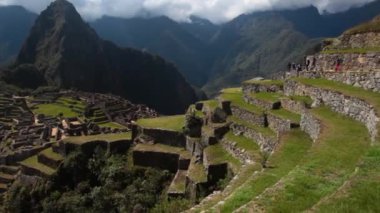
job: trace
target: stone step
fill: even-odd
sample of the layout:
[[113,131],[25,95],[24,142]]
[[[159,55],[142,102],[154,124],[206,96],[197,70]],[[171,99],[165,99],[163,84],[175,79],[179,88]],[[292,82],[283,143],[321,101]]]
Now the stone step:
[[15,166],[0,165],[0,172],[11,175],[16,175],[17,173],[20,169],[19,167]]
[[260,149],[260,148],[257,143],[257,142],[243,136],[237,136],[232,133],[232,131],[229,131],[224,137],[221,144],[222,144],[225,149],[236,158],[240,160],[241,162],[249,164],[254,162],[259,163],[261,162],[262,156]]
[[178,170],[174,178],[171,183],[167,192],[167,195],[172,198],[177,198],[184,197],[186,192],[186,182],[187,170]]
[[11,175],[0,172],[0,183],[6,184],[10,183],[14,181],[15,177],[14,175]]

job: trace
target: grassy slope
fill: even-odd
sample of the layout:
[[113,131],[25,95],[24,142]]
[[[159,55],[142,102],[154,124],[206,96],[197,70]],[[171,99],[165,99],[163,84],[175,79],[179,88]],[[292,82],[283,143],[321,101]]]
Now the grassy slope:
[[185,116],[183,115],[179,115],[175,116],[170,116],[162,117],[147,119],[141,119],[137,121],[137,124],[143,127],[148,128],[157,128],[161,129],[170,130],[181,132],[185,124]]
[[232,88],[228,89],[222,90],[220,97],[224,100],[229,101],[231,101],[232,106],[235,106],[246,110],[257,114],[263,114],[263,109],[260,108],[256,106],[249,104],[248,103],[244,101],[243,94],[241,88]]
[[48,175],[52,175],[55,171],[55,170],[45,165],[38,162],[37,155],[35,155],[19,163],[22,165],[36,169]]
[[207,157],[208,161],[210,165],[215,165],[219,164],[228,163],[230,164],[234,173],[237,173],[239,170],[241,166],[241,165],[240,161],[235,158],[224,149],[221,144],[215,144],[217,145],[208,146],[208,147],[204,149],[204,153]]
[[131,132],[126,132],[128,133],[114,134],[104,134],[89,136],[71,137],[66,138],[65,137],[64,142],[74,143],[77,144],[81,144],[93,141],[104,141],[111,142],[121,140],[131,140],[132,135]]
[[242,186],[237,189],[226,199],[224,204],[220,208],[221,212],[230,212],[247,203],[254,197],[258,195],[266,189],[274,184],[283,176],[293,169],[297,164],[301,162],[311,145],[311,139],[304,133],[299,130],[292,130],[292,131],[283,136],[281,140],[282,142],[274,153],[269,159],[269,165],[273,168],[266,169],[256,175],[252,175]]
[[267,212],[295,212],[303,211],[311,207],[323,197],[335,191],[354,171],[356,166],[362,155],[364,155],[370,144],[370,140],[366,128],[360,123],[346,117],[336,114],[326,108],[313,109],[313,113],[323,122],[323,131],[321,137],[309,152],[302,164],[295,169],[284,179],[279,187],[269,191],[261,196],[255,203],[264,207]]

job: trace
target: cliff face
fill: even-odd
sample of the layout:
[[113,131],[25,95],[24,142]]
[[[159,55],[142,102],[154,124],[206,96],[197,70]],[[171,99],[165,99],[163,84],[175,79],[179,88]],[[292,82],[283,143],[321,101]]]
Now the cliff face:
[[192,88],[178,72],[174,66],[157,56],[131,49],[122,49],[110,42],[101,40],[92,28],[84,22],[71,3],[64,0],[57,0],[50,5],[38,18],[18,56],[16,66],[27,64],[33,64],[38,71],[42,73],[48,85],[55,85],[65,88],[74,88],[91,92],[108,92],[125,97],[134,102],[146,104],[163,113],[170,114],[183,112],[188,105],[196,101],[196,95]]

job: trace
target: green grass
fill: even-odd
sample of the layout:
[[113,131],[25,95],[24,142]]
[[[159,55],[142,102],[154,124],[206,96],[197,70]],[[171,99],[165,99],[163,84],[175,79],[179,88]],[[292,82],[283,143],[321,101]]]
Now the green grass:
[[290,96],[291,101],[292,100],[306,104],[310,106],[313,104],[313,100],[308,96]]
[[175,177],[169,187],[168,192],[185,192],[186,188],[186,171],[179,171],[181,172],[176,174],[176,175],[178,174],[179,175]]
[[293,122],[296,123],[300,123],[301,119],[301,115],[299,114],[294,113],[289,111],[282,108],[275,110],[271,110],[267,112],[273,115],[280,117],[284,119],[288,119]]
[[257,143],[257,142],[251,140],[243,136],[236,136],[230,131],[224,136],[228,141],[232,141],[237,143],[237,147],[244,149],[251,157],[255,162],[261,162],[262,157],[260,152],[260,148]]
[[131,140],[132,136],[132,133],[130,132],[125,132],[127,133],[115,134],[104,134],[87,136],[71,137],[69,137],[62,140],[67,143],[82,144],[94,141],[101,141],[112,142],[120,140]]
[[160,144],[152,144],[154,145],[148,144],[139,144],[134,147],[134,150],[138,151],[151,152],[159,152],[166,153],[177,154],[181,156],[182,158],[187,159],[191,159],[191,155],[188,151],[183,148],[176,147]]
[[237,189],[226,199],[224,204],[220,208],[221,212],[231,212],[236,209],[252,200],[256,196],[262,193],[266,188],[271,186],[276,183],[279,179],[290,171],[298,164],[302,162],[306,154],[312,143],[310,138],[306,134],[299,130],[292,130],[284,135],[281,139],[282,143],[277,148],[275,152],[270,156],[268,165],[269,165],[273,168],[265,169],[264,171],[250,177],[242,186]]
[[68,107],[58,104],[54,103],[52,104],[45,104],[37,105],[35,110],[34,108],[33,113],[36,114],[43,114],[47,116],[57,117],[60,113],[62,113],[64,117],[78,117],[79,115],[78,113],[74,112]]
[[[345,84],[338,82],[328,80],[324,79],[312,79],[296,78],[295,80],[303,84],[311,86],[329,90],[336,91],[348,96],[357,98],[365,101],[370,104],[374,107],[378,114],[380,113],[380,93],[378,93],[362,89],[362,88],[355,87]],[[380,145],[380,139],[378,135],[377,139],[377,143],[379,143]],[[378,124],[378,129],[380,133],[380,124]]]
[[263,206],[267,212],[301,212],[310,208],[314,205],[322,198],[337,190],[350,176],[354,171],[357,164],[361,158],[366,152],[370,145],[370,140],[366,128],[361,123],[333,112],[325,106],[324,108],[313,109],[312,113],[322,121],[323,126],[323,130],[320,138],[312,148],[303,162],[284,179],[281,186],[262,195],[259,199],[255,200],[256,204]]
[[215,144],[217,145],[208,146],[208,147],[204,149],[204,153],[206,156],[209,164],[211,165],[215,165],[219,164],[228,163],[230,164],[235,174],[236,173],[237,173],[241,166],[241,164],[239,160],[235,158],[224,149],[221,144]]
[[108,127],[112,129],[125,129],[126,127],[122,125],[115,122],[106,122],[108,123],[98,124],[100,127]]
[[347,187],[344,187],[327,200],[317,207],[317,210],[321,212],[332,212],[330,211],[339,212],[380,212],[380,166],[380,147],[379,146],[375,147],[372,147],[368,153],[365,156],[363,160],[359,165],[359,169],[357,173],[351,179],[347,185]]
[[260,92],[258,93],[251,93],[250,96],[256,99],[268,102],[279,102],[281,97],[283,96],[277,93],[269,92]]
[[271,85],[275,85],[281,87],[283,87],[284,83],[283,81],[279,80],[249,80],[242,83],[245,84],[251,84],[266,85],[270,86]]
[[192,158],[191,162],[189,166],[188,173],[188,177],[193,181],[196,183],[203,183],[207,182],[207,174],[205,170],[205,168],[202,163],[195,163],[195,158]]
[[185,124],[185,116],[183,115],[178,115],[176,116],[171,116],[154,118],[146,119],[139,119],[137,122],[138,125],[142,127],[149,128],[153,128],[169,130],[175,131],[182,132],[183,128]]
[[240,88],[232,88],[230,89],[223,90],[220,96],[223,100],[227,101],[231,101],[231,105],[234,106],[244,109],[253,113],[259,114],[263,114],[264,112],[264,110],[262,108],[246,103],[243,97],[243,93]]
[[230,116],[229,118],[228,116],[228,121],[235,123],[239,125],[242,125],[261,133],[266,136],[271,136],[275,137],[275,132],[269,128],[264,127],[256,125],[253,125],[249,123],[246,121],[240,119],[234,116]]
[[52,148],[47,148],[49,149],[46,149],[40,153],[46,156],[51,159],[56,160],[56,161],[63,160],[63,157],[57,153],[53,152]]
[[219,102],[215,100],[209,100],[205,101],[200,102],[202,103],[205,104],[203,105],[209,108],[210,110],[214,110],[215,109],[219,106]]
[[38,162],[38,158],[37,155],[35,155],[31,157],[19,163],[27,167],[33,168],[40,171],[45,174],[47,175],[51,175],[55,173],[55,170],[45,165]]

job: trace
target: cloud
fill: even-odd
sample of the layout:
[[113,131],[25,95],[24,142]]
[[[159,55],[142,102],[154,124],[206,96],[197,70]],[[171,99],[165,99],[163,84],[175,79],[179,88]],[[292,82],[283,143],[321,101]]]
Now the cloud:
[[[177,21],[187,21],[190,15],[196,15],[210,20],[216,23],[224,22],[232,19],[241,14],[259,11],[285,9],[293,9],[311,6],[315,6],[322,13],[334,13],[344,11],[352,7],[360,6],[375,0],[71,0],[83,17],[89,20],[98,18],[104,15],[123,17],[130,18],[128,17],[142,16],[147,14],[154,15],[165,15]],[[42,11],[52,0],[0,0],[0,5],[21,5],[30,10],[36,12]]]

